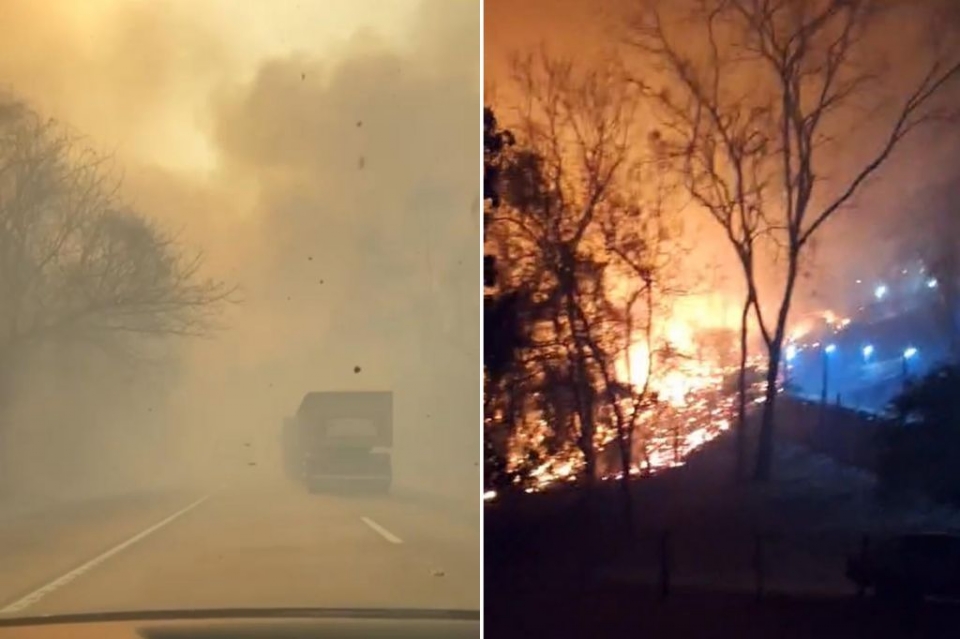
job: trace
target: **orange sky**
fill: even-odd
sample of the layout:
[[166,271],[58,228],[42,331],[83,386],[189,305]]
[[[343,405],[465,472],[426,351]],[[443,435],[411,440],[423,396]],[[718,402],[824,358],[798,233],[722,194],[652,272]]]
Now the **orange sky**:
[[[857,207],[832,219],[827,232],[817,238],[815,250],[809,253],[812,277],[801,284],[798,299],[801,303],[813,307],[840,302],[831,292],[838,277],[855,278],[858,270],[870,272],[886,259],[895,243],[889,228],[890,217],[897,215],[910,215],[912,211],[929,205],[926,189],[928,185],[941,183],[951,175],[942,169],[955,165],[957,145],[943,136],[928,135],[907,141],[859,198]],[[544,43],[550,52],[570,57],[580,63],[589,64],[590,58],[619,45],[622,22],[617,19],[617,7],[624,4],[623,0],[530,0],[521,3],[508,0],[487,0],[485,4],[485,84],[491,90],[488,99],[502,111],[500,120],[508,120],[512,97],[508,62],[510,53],[528,51]],[[719,259],[730,265],[732,275],[731,284],[737,291],[738,276],[724,239],[716,237],[711,225],[700,225],[696,245],[709,264]],[[900,23],[892,26],[897,36],[881,38],[885,52],[895,63],[910,62],[911,37],[923,37]],[[832,152],[825,162],[850,165],[850,158],[865,151],[858,138],[854,144]],[[860,132],[870,141],[869,130]],[[848,241],[852,236],[858,239],[853,245]],[[670,7],[681,3],[667,0]]]
[[510,52],[537,46],[541,43],[566,54],[595,51],[597,44],[605,41],[603,24],[605,5],[611,6],[615,3],[607,1],[591,2],[584,0],[525,0],[521,3],[510,0],[484,0],[484,59],[486,80],[502,81],[502,77],[508,70],[507,60]]
[[249,79],[264,60],[300,52],[309,56],[340,57],[357,31],[368,30],[396,46],[409,47],[408,32],[417,4],[408,0],[378,0],[376,13],[366,9],[364,4],[348,0],[245,2],[230,0],[50,0],[46,2],[7,0],[4,4],[4,20],[0,28],[4,40],[0,71],[1,80],[48,112],[64,118],[106,146],[117,148],[125,156],[173,167],[212,168],[214,144],[203,127],[211,96],[230,83]]

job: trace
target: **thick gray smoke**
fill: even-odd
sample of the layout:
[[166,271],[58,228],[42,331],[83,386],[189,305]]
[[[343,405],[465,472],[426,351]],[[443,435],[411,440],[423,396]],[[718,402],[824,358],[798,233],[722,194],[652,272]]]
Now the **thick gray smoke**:
[[[277,462],[280,424],[308,390],[370,389],[395,391],[396,483],[413,487],[445,486],[447,491],[471,500],[479,488],[480,312],[479,120],[480,112],[479,7],[471,0],[432,0],[391,5],[393,29],[381,37],[382,24],[338,35],[336,46],[285,45],[283,29],[256,39],[249,14],[234,35],[223,32],[232,3],[201,3],[194,14],[185,3],[91,3],[88,10],[25,2],[11,2],[1,28],[0,82],[43,112],[73,125],[97,148],[116,151],[115,163],[125,174],[123,196],[133,207],[177,232],[187,249],[206,253],[206,275],[238,284],[241,301],[220,318],[224,328],[203,341],[168,340],[149,362],[126,362],[93,351],[45,352],[17,374],[7,450],[19,450],[5,472],[19,491],[103,490],[189,481],[221,481]],[[280,3],[286,26],[304,42],[302,21],[323,19],[322,3],[308,3],[301,15],[293,4]],[[337,23],[361,9],[335,2]]]

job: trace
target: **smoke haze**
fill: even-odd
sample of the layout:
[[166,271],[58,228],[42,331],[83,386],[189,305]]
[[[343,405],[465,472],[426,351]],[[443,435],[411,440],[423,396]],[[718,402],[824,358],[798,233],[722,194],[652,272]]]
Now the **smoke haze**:
[[[798,286],[793,309],[794,316],[818,309],[850,310],[850,288],[839,284],[856,280],[873,281],[898,258],[898,231],[907,219],[920,219],[932,214],[950,197],[945,190],[955,179],[955,168],[960,149],[955,138],[929,129],[905,141],[849,208],[830,220],[827,232],[817,235],[815,245],[807,254],[806,274]],[[511,80],[510,55],[515,52],[526,52],[545,44],[547,52],[587,64],[616,52],[630,60],[630,52],[622,50],[623,8],[643,4],[632,0],[596,4],[585,0],[531,0],[519,8],[508,0],[488,0],[485,4],[484,60],[488,99],[501,108],[500,119],[509,127],[511,107],[517,104]],[[690,272],[720,271],[720,279],[708,284],[730,303],[725,314],[736,324],[741,297],[742,278],[732,252],[714,224],[693,210],[684,222],[692,244],[698,248]],[[876,55],[890,61],[890,72],[916,82],[917,53],[930,36],[917,12],[904,19],[892,21],[876,32]],[[833,148],[820,160],[829,181],[863,166],[865,156],[876,151],[879,133],[864,124],[866,120],[837,125],[853,135],[844,146]],[[685,4],[671,1],[661,3],[662,8],[677,9]],[[642,76],[651,70],[635,65],[631,70]],[[956,17],[955,2],[942,4],[948,10]],[[649,129],[641,122],[639,140],[643,140]],[[914,11],[917,3],[903,3],[905,12]],[[761,284],[780,287],[779,283],[765,282],[761,268]]]
[[8,469],[20,491],[44,493],[71,490],[78,492],[191,480],[218,481],[250,471],[249,462],[276,467],[281,419],[295,411],[303,393],[314,390],[393,390],[395,394],[395,465],[397,485],[419,488],[441,486],[458,498],[474,500],[479,486],[480,328],[480,224],[479,205],[480,39],[477,3],[466,0],[389,1],[369,4],[346,1],[239,3],[228,0],[45,2],[7,0],[0,12],[0,85],[41,112],[69,124],[98,149],[109,151],[124,177],[123,198],[136,209],[176,232],[189,250],[203,250],[206,275],[238,285],[240,301],[221,317],[222,329],[204,341],[166,341],[148,362],[129,363],[84,349],[41,353],[17,374],[7,450],[18,450]]

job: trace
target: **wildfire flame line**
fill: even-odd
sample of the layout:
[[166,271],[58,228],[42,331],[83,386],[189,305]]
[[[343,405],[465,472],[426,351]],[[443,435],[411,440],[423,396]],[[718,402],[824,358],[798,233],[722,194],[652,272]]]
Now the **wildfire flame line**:
[[[736,389],[730,389],[728,380],[734,379],[739,369],[735,366],[723,365],[714,359],[694,356],[694,332],[684,325],[674,324],[666,332],[666,341],[676,355],[669,363],[657,362],[647,389],[658,397],[657,405],[639,415],[637,428],[634,438],[637,444],[631,454],[632,463],[629,471],[631,475],[653,474],[663,469],[679,466],[687,456],[730,428],[735,418]],[[538,492],[560,483],[575,481],[585,466],[580,451],[571,445],[529,471],[524,488],[528,492]],[[637,342],[617,366],[617,378],[628,379],[634,388],[642,388],[650,374],[649,350],[645,343]],[[519,468],[528,451],[541,446],[549,431],[549,425],[539,419],[522,439],[511,459],[511,466]],[[615,424],[600,418],[597,423],[597,448],[601,459],[618,444]],[[618,455],[609,455],[611,462],[602,464],[599,469],[601,481],[622,478],[622,470]],[[763,362],[754,357],[749,364],[755,367]],[[759,384],[750,390],[755,393],[759,390]],[[494,493],[484,498],[494,499]]]

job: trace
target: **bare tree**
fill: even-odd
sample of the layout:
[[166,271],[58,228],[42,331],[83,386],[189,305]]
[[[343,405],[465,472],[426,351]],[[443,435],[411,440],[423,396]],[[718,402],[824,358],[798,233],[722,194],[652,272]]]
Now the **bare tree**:
[[[695,75],[667,39],[658,15],[653,13],[654,23],[640,27],[633,43],[659,58],[685,81],[687,93],[680,95],[654,87],[643,78],[634,78],[657,109],[663,126],[650,135],[654,151],[679,178],[685,191],[719,225],[733,249],[748,282],[740,316],[739,351],[736,478],[744,475],[746,443],[746,379],[748,355],[750,315],[757,301],[756,273],[758,241],[769,228],[763,216],[769,184],[768,166],[772,148],[767,137],[771,124],[768,111],[745,102],[726,88],[721,81],[733,61],[722,57],[720,49],[712,38],[707,54],[709,61],[704,75]],[[707,30],[714,37],[713,28]]]
[[[580,71],[571,61],[554,58],[542,50],[538,56],[515,57],[513,68],[520,106],[511,127],[523,152],[502,175],[504,205],[496,212],[490,231],[510,236],[514,247],[521,245],[527,248],[512,265],[513,275],[502,273],[505,281],[534,287],[530,297],[542,310],[537,347],[540,357],[551,363],[552,379],[568,379],[576,418],[578,448],[583,453],[585,477],[595,478],[598,403],[614,383],[614,357],[604,346],[605,335],[615,323],[608,313],[600,220],[621,203],[614,197],[630,163],[629,153],[636,107],[636,93],[619,81],[619,72],[613,64]],[[567,372],[557,377],[555,362],[562,361]]]
[[235,290],[221,282],[201,277],[202,255],[186,255],[174,237],[163,232],[157,225],[125,207],[118,194],[120,182],[111,177],[109,158],[90,149],[83,140],[53,120],[45,119],[20,102],[8,101],[0,105],[0,327],[0,368],[10,370],[21,355],[38,345],[52,342],[87,343],[118,352],[129,352],[140,338],[205,335],[215,326],[214,319],[222,304],[231,300]]
[[[771,473],[777,379],[792,299],[805,252],[831,216],[848,206],[870,177],[874,176],[904,139],[923,125],[944,120],[947,114],[938,98],[960,74],[960,58],[937,29],[926,34],[930,49],[922,64],[903,64],[903,73],[916,72],[912,82],[904,83],[875,49],[884,43],[880,29],[896,19],[904,4],[880,0],[691,0],[670,17],[662,4],[641,2],[628,21],[627,40],[653,67],[640,81],[660,108],[663,136],[676,148],[687,148],[686,182],[700,192],[714,195],[701,203],[720,223],[738,256],[747,289],[745,309],[752,308],[767,354],[766,388],[754,478],[766,481]],[[780,289],[770,306],[760,297],[753,251],[744,255],[748,237],[767,236],[784,258],[780,263]],[[847,173],[835,159],[861,145],[852,143],[855,123],[869,120],[878,132],[866,157],[850,158],[854,168]]]
[[[653,420],[646,420],[658,399],[650,383],[659,372],[658,366],[668,353],[655,332],[669,316],[672,303],[688,292],[681,279],[682,261],[685,251],[681,243],[680,211],[669,207],[672,188],[667,182],[664,164],[655,157],[653,162],[644,161],[635,164],[627,179],[631,187],[620,187],[622,201],[602,220],[605,248],[610,257],[610,268],[616,280],[612,287],[623,291],[623,307],[617,314],[624,328],[617,332],[620,342],[614,351],[626,361],[626,383],[621,391],[615,384],[607,386],[622,393],[622,398],[611,393],[609,400],[613,408],[621,457],[621,468],[624,485],[629,481],[636,434],[641,424],[654,427]],[[641,344],[645,347],[646,359],[641,384],[636,387],[637,371],[632,370],[633,362],[631,351]],[[639,450],[647,469],[651,469],[647,442],[652,433],[645,433]]]
[[929,293],[935,302],[932,309],[937,330],[946,339],[950,362],[960,362],[960,275],[960,211],[955,203],[960,191],[960,179],[954,176],[946,182],[921,191],[912,203],[917,213],[894,221],[891,235],[896,244],[895,257],[900,264],[919,261],[924,268]]

